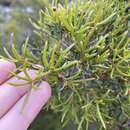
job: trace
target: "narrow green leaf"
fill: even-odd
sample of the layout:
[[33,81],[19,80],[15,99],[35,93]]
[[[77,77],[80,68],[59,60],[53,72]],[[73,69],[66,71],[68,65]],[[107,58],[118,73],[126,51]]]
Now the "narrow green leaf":
[[100,120],[102,124],[104,129],[106,129],[106,125],[102,116],[101,112],[100,111],[99,104],[96,104],[97,109],[97,113]]
[[48,42],[46,40],[43,52],[43,62],[45,67],[47,68],[48,66],[47,53],[48,49],[47,51],[48,47]]
[[56,44],[52,50],[51,56],[50,59],[49,65],[48,65],[50,69],[54,69],[55,59],[55,54],[57,46]]

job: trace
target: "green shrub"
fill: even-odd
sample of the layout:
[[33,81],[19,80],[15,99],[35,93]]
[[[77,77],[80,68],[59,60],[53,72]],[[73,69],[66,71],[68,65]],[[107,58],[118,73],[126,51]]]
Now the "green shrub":
[[[33,83],[32,90],[37,87],[35,84],[43,79],[49,82],[53,90],[53,94],[46,108],[58,113],[63,127],[68,123],[72,121],[76,125],[78,130],[84,129],[89,130],[89,124],[93,124],[96,130],[129,130],[130,108],[130,89],[129,91],[130,83],[130,39],[129,35],[130,33],[129,20],[130,15],[126,8],[128,5],[125,1],[109,0],[95,0],[91,1],[83,0],[69,3],[65,0],[61,4],[56,2],[48,5],[46,11],[40,11],[40,16],[39,20],[35,22],[31,20],[32,24],[35,28],[35,34],[33,42],[32,42],[27,38],[21,49],[20,55],[18,54],[14,43],[12,46],[12,53],[10,54],[4,49],[9,59],[19,64],[19,71],[25,70],[26,73],[26,67],[36,69],[38,72],[36,79],[32,81],[30,81],[27,75],[26,80]],[[39,67],[35,67],[36,64],[42,65]],[[14,85],[18,84],[11,84]]]

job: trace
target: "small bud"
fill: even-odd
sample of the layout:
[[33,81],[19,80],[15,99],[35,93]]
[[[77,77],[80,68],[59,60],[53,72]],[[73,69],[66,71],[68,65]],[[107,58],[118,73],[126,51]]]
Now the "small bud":
[[58,79],[60,80],[64,80],[65,78],[63,74],[58,74]]
[[53,9],[54,13],[57,9],[57,7],[54,6]]

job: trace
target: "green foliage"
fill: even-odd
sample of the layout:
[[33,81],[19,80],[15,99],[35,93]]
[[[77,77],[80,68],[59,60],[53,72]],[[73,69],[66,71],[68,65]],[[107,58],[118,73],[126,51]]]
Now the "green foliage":
[[[59,117],[57,116],[59,115],[51,111],[47,111],[43,110],[45,111],[41,111],[38,116],[34,122],[30,127],[29,130],[42,130],[40,129],[53,130],[51,129],[56,130],[61,130],[62,128]],[[53,121],[51,120],[54,119]]]
[[[125,1],[120,2],[116,0],[110,0],[82,1],[78,0],[75,2],[72,1],[68,4],[67,0],[64,0],[61,4],[56,1],[48,5],[45,11],[41,10],[39,14],[39,20],[36,21],[30,20],[35,29],[35,37],[33,42],[28,42],[31,41],[27,38],[21,49],[21,53],[18,53],[14,44],[12,41],[12,52],[10,53],[5,49],[4,49],[9,59],[17,63],[18,63],[18,72],[23,70],[26,76],[24,79],[31,83],[30,89],[37,89],[37,84],[43,79],[49,82],[52,87],[53,94],[49,102],[46,107],[58,113],[63,127],[71,121],[74,122],[78,130],[84,129],[89,130],[89,124],[92,123],[97,130],[125,130],[129,129],[130,109],[130,69],[130,43],[129,20],[130,14],[126,11],[127,5]],[[37,69],[37,76],[32,81],[26,71],[27,68]],[[20,84],[10,83],[10,85],[16,86],[20,86]],[[41,66],[36,66],[37,63]]]

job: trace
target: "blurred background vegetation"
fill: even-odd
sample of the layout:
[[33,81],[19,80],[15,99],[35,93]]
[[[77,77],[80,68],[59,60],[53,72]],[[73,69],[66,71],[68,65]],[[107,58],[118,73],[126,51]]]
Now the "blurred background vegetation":
[[[22,43],[27,36],[32,36],[33,34],[33,28],[30,23],[28,18],[37,19],[39,10],[45,8],[47,2],[45,1],[47,0],[0,0],[0,48],[1,48],[0,50],[2,53],[2,48],[1,46],[6,46],[10,45],[10,41],[11,33],[14,33],[16,43]],[[20,48],[20,44],[16,44],[19,46]]]

